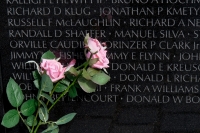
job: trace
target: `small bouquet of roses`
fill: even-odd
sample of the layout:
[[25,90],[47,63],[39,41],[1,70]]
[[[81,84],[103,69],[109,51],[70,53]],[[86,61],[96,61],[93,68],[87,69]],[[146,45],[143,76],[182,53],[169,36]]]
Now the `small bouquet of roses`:
[[[96,39],[91,38],[87,34],[84,41],[85,45],[84,54],[85,52],[86,61],[78,67],[74,67],[76,62],[75,58],[65,67],[63,66],[51,51],[48,51],[42,55],[40,66],[34,61],[29,61],[26,63],[35,63],[38,69],[33,72],[34,81],[33,82],[38,91],[37,97],[34,99],[30,99],[24,102],[24,96],[21,89],[17,83],[11,78],[10,79],[7,85],[6,92],[8,99],[9,103],[15,108],[8,111],[4,116],[1,123],[4,127],[11,128],[18,124],[20,119],[23,121],[27,128],[30,133],[36,133],[41,125],[47,125],[47,129],[41,132],[44,133],[59,133],[59,125],[65,124],[72,120],[77,113],[71,113],[64,116],[60,118],[56,121],[49,121],[49,114],[52,108],[57,104],[59,100],[67,94],[72,98],[77,96],[77,92],[76,88],[78,87],[82,88],[85,92],[89,93],[94,92],[97,86],[106,84],[111,78],[108,76],[105,68],[108,68],[109,61],[106,56],[106,50],[105,43],[101,43]],[[61,93],[57,99],[53,100],[52,95],[55,93]]]

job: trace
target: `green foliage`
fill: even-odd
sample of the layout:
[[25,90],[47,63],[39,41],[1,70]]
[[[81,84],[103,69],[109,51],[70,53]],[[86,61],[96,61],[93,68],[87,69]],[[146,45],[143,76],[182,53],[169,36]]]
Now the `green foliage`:
[[49,115],[48,110],[46,105],[43,101],[39,100],[40,104],[44,107],[40,107],[39,110],[39,116],[42,121],[46,123],[49,117]]
[[64,84],[60,82],[58,83],[57,84],[55,90],[55,92],[59,93],[64,91],[68,86],[67,86]]
[[[34,79],[33,83],[37,89],[38,87],[38,92],[37,99],[32,99],[28,100],[23,103],[24,97],[21,89],[17,83],[11,78],[10,79],[7,85],[6,92],[9,101],[12,106],[16,108],[8,111],[4,116],[1,123],[5,127],[9,128],[13,127],[19,123],[20,117],[28,129],[30,133],[37,132],[40,125],[44,124],[48,124],[48,128],[41,133],[59,133],[59,126],[67,123],[71,121],[75,117],[76,113],[71,113],[64,116],[59,119],[55,122],[49,121],[49,112],[62,97],[68,92],[69,96],[73,98],[77,96],[77,88],[81,88],[88,93],[95,92],[97,85],[103,85],[107,83],[110,79],[108,75],[104,73],[100,70],[89,67],[89,65],[91,66],[97,62],[99,58],[95,59],[90,59],[81,65],[75,68],[71,66],[70,70],[65,73],[65,79],[63,79],[54,84],[50,78],[45,72],[41,74],[39,66],[35,61],[29,61],[26,63],[35,63],[37,66],[37,70],[32,72]],[[49,50],[42,55],[41,59],[56,59],[55,55]],[[58,93],[64,92],[54,101],[52,98],[54,91]],[[89,33],[85,38],[84,42],[87,43],[89,37]],[[53,104],[48,105],[49,101]],[[20,112],[18,111],[20,106]],[[86,49],[86,53],[87,51],[89,49]],[[46,104],[43,102],[47,102]],[[37,109],[37,113],[35,113],[36,111]]]
[[48,110],[46,108],[42,107],[40,107],[39,110],[39,116],[40,120],[41,120],[46,123],[47,122],[49,117]]
[[110,80],[110,76],[109,76],[106,74],[102,72],[100,73],[98,73],[93,76],[91,80],[95,83],[99,85],[104,85]]
[[87,69],[87,73],[88,72],[90,76],[93,76],[100,72],[100,71],[90,67]]
[[71,113],[69,114],[68,114],[60,118],[60,119],[55,122],[58,126],[59,125],[65,124],[69,122],[75,117],[76,113]]
[[32,72],[33,78],[36,79],[40,79],[41,77],[37,70],[36,70]]
[[47,133],[59,133],[59,128],[56,128],[56,129],[46,132]]
[[68,86],[69,86],[70,82],[68,80],[64,79],[59,82],[65,85]]
[[24,96],[21,89],[15,81],[11,78],[10,79],[7,85],[6,91],[8,99],[10,103],[13,107],[19,107],[22,103],[24,99]]
[[78,82],[77,82],[74,84],[75,88],[81,88]]
[[90,80],[91,80],[91,77],[88,72],[84,69],[83,70],[82,75],[85,79]]
[[45,52],[42,56],[41,59],[55,59],[56,58],[54,54],[52,53],[54,52],[49,51]]
[[37,79],[33,81],[34,84],[37,89],[41,88],[40,87],[40,83],[38,79]]
[[23,103],[20,109],[21,113],[25,116],[30,116],[36,111],[37,107],[37,100],[33,99],[31,99]]
[[73,67],[71,67],[68,72],[69,72],[74,75],[76,76],[80,73]]
[[69,95],[72,99],[73,98],[75,97],[78,96],[76,89],[77,88],[73,85],[69,90]]
[[[58,127],[56,124],[52,124],[48,125],[48,128],[41,133],[56,133],[54,130],[58,129]],[[60,130],[58,130],[58,131],[59,131]]]
[[40,87],[40,83],[41,77],[37,70],[36,70],[32,72],[33,77],[35,80],[33,82],[36,88],[39,89]]
[[95,92],[96,88],[97,85],[90,80],[88,80],[82,77],[79,77],[78,80],[78,82],[80,86],[84,91],[88,93]]
[[47,74],[43,74],[41,80],[41,90],[45,92],[50,92],[53,88],[53,84],[50,78]]
[[36,119],[35,121],[35,117],[36,116],[32,115],[28,117],[26,121],[27,125],[32,126],[36,126],[38,122],[37,121]]
[[13,110],[9,110],[4,116],[1,123],[2,125],[8,128],[11,128],[15,126],[19,123],[19,119],[20,119],[18,112],[16,109],[11,109]]
[[[43,106],[45,110],[48,110],[47,107],[47,106],[43,101],[39,100],[39,103]],[[47,112],[48,112],[48,111],[47,111]]]
[[45,98],[52,103],[54,102],[50,95],[47,94],[42,92],[41,94],[42,95],[40,96]]
[[90,59],[89,64],[91,66],[92,66],[98,62],[99,60],[99,58],[93,58],[95,59]]
[[76,78],[74,75],[69,72],[67,72],[66,75],[67,79],[69,79],[69,81],[74,81]]

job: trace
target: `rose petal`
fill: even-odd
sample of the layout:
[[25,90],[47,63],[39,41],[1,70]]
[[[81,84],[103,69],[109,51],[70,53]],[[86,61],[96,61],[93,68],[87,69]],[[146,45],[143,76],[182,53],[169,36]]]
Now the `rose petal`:
[[64,78],[64,73],[66,69],[67,68],[63,68],[63,65],[61,63],[54,59],[50,60],[51,59],[43,59],[41,64],[40,65],[42,72],[45,71],[46,71],[46,74],[49,75],[49,76],[53,83],[54,82],[55,82],[63,78]]
[[91,59],[98,58],[98,61],[90,67],[101,69],[106,68],[107,68],[110,67],[108,66],[109,62],[108,58],[106,56],[107,54],[106,47],[103,47],[102,45],[106,46],[105,45],[107,44],[103,43],[101,44],[103,45],[99,44],[101,43],[96,39],[89,38],[88,41],[88,46],[90,50],[90,52],[86,53],[86,58],[89,59],[91,55],[91,53],[93,54],[91,58]]
[[68,65],[66,68],[65,72],[66,72],[72,67],[75,65],[76,61],[74,58]]
[[101,45],[97,39],[89,38],[88,40],[88,44],[87,45],[89,48],[91,53],[95,53],[99,51],[101,47]]

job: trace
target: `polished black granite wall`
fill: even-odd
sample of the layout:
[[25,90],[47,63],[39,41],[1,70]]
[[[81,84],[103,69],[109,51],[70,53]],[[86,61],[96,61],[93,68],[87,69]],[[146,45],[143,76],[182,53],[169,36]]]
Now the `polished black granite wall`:
[[[80,97],[72,100],[67,98],[56,106],[51,116],[53,120],[73,111],[78,114],[73,121],[60,127],[60,133],[80,133],[78,132],[88,133],[166,133],[170,132],[181,133],[189,132],[194,133],[200,132],[199,126],[200,122],[200,118],[199,78],[199,50],[197,46],[199,46],[199,2],[194,0],[189,2],[178,0],[171,1],[141,0],[118,0],[106,0],[93,1],[87,0],[79,1],[78,4],[73,4],[69,1],[56,0],[47,2],[43,1],[39,4],[27,4],[29,1],[16,1],[9,0],[0,2],[1,10],[1,39],[0,43],[1,57],[1,91],[0,112],[1,120],[3,115],[10,107],[6,97],[5,90],[9,77],[13,77],[22,87],[27,99],[32,98],[36,90],[32,85],[32,81],[30,73],[34,68],[34,66],[16,68],[16,62],[19,65],[29,60],[34,60],[39,61],[40,55],[50,48],[56,55],[61,57],[64,64],[71,59],[74,58],[81,62],[84,60],[82,47],[82,43],[86,30],[92,30],[91,35],[94,38],[98,38],[101,42],[106,41],[108,49],[108,57],[110,61],[110,67],[108,71],[111,77],[111,81],[107,85],[99,87],[97,92],[90,94],[86,94],[80,91]],[[41,35],[26,37],[16,33],[21,30],[41,31]],[[14,128],[4,131],[7,133],[22,133],[26,131],[22,123]],[[37,8],[41,8],[42,12],[26,11],[30,9],[40,10]],[[28,20],[35,20],[31,24],[22,22]],[[178,96],[183,99],[179,102],[174,99]],[[55,36],[55,32],[60,33],[61,30],[62,36]],[[162,90],[153,91],[157,85]],[[21,20],[21,26],[17,26],[18,20]],[[62,26],[55,22],[61,22],[65,22]],[[21,78],[17,78],[16,74],[22,74]],[[18,15],[13,10],[18,8]],[[136,78],[137,74],[143,78]],[[14,26],[14,18],[17,22]],[[1,126],[1,132],[5,130]],[[22,9],[26,10],[23,15]],[[23,41],[21,46],[19,41]]]

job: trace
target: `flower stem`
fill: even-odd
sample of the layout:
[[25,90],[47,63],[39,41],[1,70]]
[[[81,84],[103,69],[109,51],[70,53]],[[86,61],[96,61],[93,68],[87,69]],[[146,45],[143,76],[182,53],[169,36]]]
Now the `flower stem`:
[[[80,66],[76,67],[76,70],[80,69],[82,67],[86,68],[88,66],[89,62],[92,57],[93,53],[92,52],[88,60],[82,64]],[[87,53],[87,49],[85,49],[84,52],[85,57],[87,58],[87,55],[86,57]]]
[[34,133],[37,133],[37,131],[41,123],[41,119],[37,125],[36,130],[35,128]]
[[[59,83],[60,82],[56,83],[56,84],[50,94],[50,96],[51,98],[56,88]],[[49,99],[46,104],[48,107],[49,101]]]
[[85,66],[86,62],[85,62],[79,66],[75,68],[76,70],[80,69],[80,68]]
[[[39,90],[41,91],[39,91],[37,96],[38,106],[37,112],[35,118],[33,122],[33,125],[35,123],[39,114],[39,109],[41,104],[39,100],[40,100],[40,96],[42,92],[42,89]],[[40,120],[38,124],[37,122],[37,126],[35,130],[34,127],[35,126],[32,126],[31,133],[34,133],[32,132],[36,133],[40,125],[40,121],[41,122]]]
[[92,52],[88,60],[86,60],[88,61],[84,63],[86,63],[84,67],[84,69],[88,67],[86,66],[88,66],[91,59],[93,55]]
[[[51,109],[55,106],[58,101],[60,101],[61,98],[65,95],[66,95],[66,94],[69,90],[75,83],[82,74],[83,71],[82,70],[79,74],[74,80],[65,90],[56,100],[49,108],[48,111],[49,113]],[[89,59],[81,65],[75,69],[78,69],[82,67],[85,67],[82,69],[85,69],[89,64],[90,59],[91,59],[93,54],[91,54]],[[41,120],[40,120],[37,126],[34,131],[34,133],[37,133],[37,131],[39,127],[42,123]],[[55,86],[50,95],[51,96],[52,96],[54,91],[55,91],[55,87],[56,88]],[[47,103],[48,105],[48,102]]]
[[[33,126],[35,122],[36,122],[39,112],[40,102],[38,100],[38,107],[36,115],[34,121],[33,119]],[[32,125],[31,133],[33,133],[34,129],[34,125],[33,127]],[[37,125],[38,125],[38,124],[37,123]]]
[[[78,78],[76,78],[66,89],[56,100],[50,107],[48,110],[49,111],[53,108],[58,101],[65,95],[74,84]],[[79,76],[78,75],[78,77],[79,77]]]
[[[81,76],[83,71],[81,71],[74,81],[69,85],[66,89],[57,99],[51,106],[48,110],[49,111],[53,108],[58,101],[64,96],[75,83],[80,76]],[[84,63],[84,70],[89,64],[89,62],[92,57],[92,55],[91,53],[89,60],[86,60],[88,61]]]
[[18,107],[17,109],[18,113],[21,119],[29,131],[30,133],[31,129],[30,128],[25,121],[21,115],[19,109],[18,111]]

